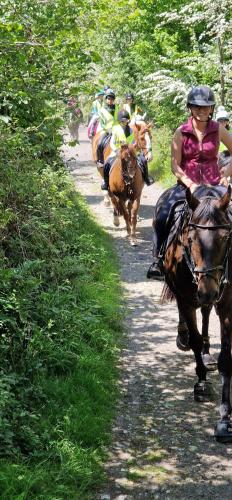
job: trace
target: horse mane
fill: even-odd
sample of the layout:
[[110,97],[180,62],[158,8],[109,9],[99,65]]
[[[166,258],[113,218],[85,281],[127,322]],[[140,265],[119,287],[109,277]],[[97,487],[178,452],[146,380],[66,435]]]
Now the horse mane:
[[212,223],[218,224],[222,224],[226,222],[226,213],[223,209],[222,211],[215,202],[218,199],[214,197],[216,196],[208,196],[205,198],[200,199],[200,203],[194,212],[194,223],[199,224],[199,223],[203,224]]

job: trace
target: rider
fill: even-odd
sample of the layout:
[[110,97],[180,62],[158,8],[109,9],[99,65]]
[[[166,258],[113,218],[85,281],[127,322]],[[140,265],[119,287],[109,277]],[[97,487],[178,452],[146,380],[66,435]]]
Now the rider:
[[101,132],[101,136],[98,144],[97,151],[97,160],[99,166],[104,166],[104,161],[103,154],[104,148],[108,141],[110,137],[112,130],[113,125],[117,122],[118,107],[115,103],[115,94],[112,89],[108,88],[105,93],[105,102],[102,106],[99,111],[99,124],[96,132]]
[[98,114],[99,111],[103,103],[104,95],[105,95],[105,91],[102,89],[95,94],[95,100],[93,102],[91,110],[91,115]]
[[[229,131],[230,130],[230,126],[229,122],[230,116],[228,112],[226,110],[224,106],[219,106],[216,115],[216,120],[224,127]],[[219,152],[219,167],[220,169],[224,167],[229,165],[231,162],[231,157],[229,152],[225,147],[223,143],[220,143]]]
[[130,120],[135,119],[137,115],[142,117],[143,113],[141,108],[135,103],[135,98],[133,93],[132,92],[128,92],[125,96],[126,103],[123,105],[123,109],[127,111],[128,112],[130,116]]
[[92,136],[93,138],[95,126],[99,118],[99,112],[102,106],[105,93],[106,92],[102,89],[95,94],[95,99],[93,102],[90,114],[88,126],[88,136],[91,140]]
[[[117,119],[119,123],[112,128],[112,134],[110,142],[111,152],[104,165],[104,180],[101,187],[104,190],[108,190],[109,186],[109,173],[112,165],[122,144],[130,144],[134,142],[134,135],[132,130],[129,125],[130,119],[130,114],[125,110],[123,109],[118,112]],[[141,152],[137,158],[140,167],[143,175],[144,180],[147,185],[151,185],[154,181],[148,174],[147,160]]]
[[187,106],[190,112],[189,120],[179,127],[174,134],[172,145],[172,170],[177,179],[177,185],[171,188],[167,191],[166,198],[158,208],[156,219],[154,222],[154,235],[153,239],[154,245],[153,253],[154,257],[154,261],[147,273],[147,278],[159,279],[163,279],[163,271],[162,267],[165,249],[165,242],[168,236],[165,224],[171,208],[177,200],[185,199],[185,185],[193,192],[199,185],[208,184],[213,186],[227,184],[225,176],[231,174],[223,169],[219,170],[218,161],[218,153],[220,140],[226,146],[232,155],[232,137],[224,126],[212,119],[215,103],[214,93],[208,86],[198,86],[191,89],[187,98]]

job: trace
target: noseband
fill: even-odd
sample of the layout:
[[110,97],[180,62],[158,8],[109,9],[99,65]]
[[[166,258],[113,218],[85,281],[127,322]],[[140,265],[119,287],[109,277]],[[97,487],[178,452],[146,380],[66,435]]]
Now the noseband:
[[[185,248],[184,253],[185,259],[188,267],[192,275],[194,284],[198,285],[200,280],[204,277],[208,277],[215,280],[219,288],[229,282],[228,269],[228,259],[231,247],[232,228],[230,224],[219,224],[212,226],[197,224],[190,222],[188,224],[189,227],[209,230],[226,229],[229,233],[227,238],[226,251],[224,259],[222,264],[214,267],[208,268],[200,268],[196,267],[191,254],[191,246],[189,250]],[[220,279],[217,279],[212,273],[215,271],[221,271],[222,273]],[[197,276],[200,275],[200,277]]]

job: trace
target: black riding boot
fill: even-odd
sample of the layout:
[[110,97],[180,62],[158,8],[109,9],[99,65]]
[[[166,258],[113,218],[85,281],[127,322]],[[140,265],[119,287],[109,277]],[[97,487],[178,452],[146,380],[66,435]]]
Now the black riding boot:
[[99,145],[98,143],[96,154],[97,154],[97,162],[98,164],[103,166],[104,165],[103,148],[102,143],[101,141]]
[[104,180],[102,182],[101,189],[104,190],[108,190],[109,188],[109,174],[111,166],[112,165],[108,162],[106,162],[104,166]]
[[149,186],[154,183],[154,181],[153,177],[149,176],[148,169],[147,161],[144,155],[142,154],[140,154],[138,158],[138,161],[142,171],[143,178],[146,184],[147,185]]
[[150,279],[159,280],[163,280],[164,278],[163,267],[163,263],[162,259],[158,258],[156,258],[149,268],[147,272],[147,278]]

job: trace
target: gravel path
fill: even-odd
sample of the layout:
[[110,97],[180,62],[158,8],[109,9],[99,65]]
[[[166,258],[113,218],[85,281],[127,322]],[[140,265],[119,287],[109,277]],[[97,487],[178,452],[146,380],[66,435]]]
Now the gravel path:
[[[177,315],[175,303],[160,306],[159,299],[163,284],[146,280],[146,270],[151,261],[151,221],[154,205],[162,190],[158,184],[144,188],[138,226],[139,247],[131,247],[125,237],[126,233],[124,223],[118,228],[113,227],[111,210],[104,206],[102,193],[100,189],[100,178],[91,159],[91,148],[87,137],[86,128],[80,130],[80,146],[72,148],[65,144],[63,149],[65,160],[78,190],[86,199],[97,219],[113,237],[121,268],[121,276],[128,312],[126,323],[128,333],[125,346],[121,354],[121,398],[119,402],[117,416],[113,429],[113,438],[106,469],[107,481],[102,491],[96,493],[96,499],[102,500],[173,499],[232,499],[232,445],[221,445],[215,441],[213,435],[214,425],[218,419],[218,407],[220,396],[220,381],[217,373],[211,374],[210,378],[215,387],[215,401],[205,404],[198,404],[193,401],[193,387],[195,380],[195,367],[192,354],[179,352],[175,345],[177,321]],[[213,352],[218,353],[219,343],[219,319],[213,314],[211,318],[210,331]]]

